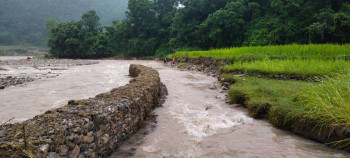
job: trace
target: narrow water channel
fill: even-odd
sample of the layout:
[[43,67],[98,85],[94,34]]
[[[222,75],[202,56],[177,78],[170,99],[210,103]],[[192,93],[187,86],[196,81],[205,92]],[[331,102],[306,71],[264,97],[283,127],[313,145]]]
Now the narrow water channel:
[[[172,68],[168,68],[161,65],[156,67],[160,73],[162,82],[167,86],[169,93],[163,107],[155,110],[155,114],[158,115],[156,127],[135,145],[125,145],[120,148],[132,148],[135,152],[132,157],[143,158],[182,157],[186,158],[203,157],[219,158],[232,157],[246,158],[257,157],[281,157],[296,158],[303,157],[307,158],[314,157],[336,157],[349,156],[348,153],[327,148],[316,142],[299,137],[290,132],[284,131],[277,129],[265,121],[259,120],[255,120],[249,117],[244,109],[230,107],[224,102],[225,94],[219,89],[213,90],[209,88],[215,83],[219,88],[220,86],[216,78],[207,76],[199,72],[194,72],[182,71]],[[121,157],[116,154],[111,157]]]

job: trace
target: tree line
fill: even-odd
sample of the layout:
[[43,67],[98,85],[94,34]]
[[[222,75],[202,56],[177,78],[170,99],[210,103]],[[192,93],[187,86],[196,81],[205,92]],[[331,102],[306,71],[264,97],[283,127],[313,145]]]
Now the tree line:
[[350,2],[345,0],[261,0],[139,0],[129,0],[125,19],[113,22],[113,25],[103,27],[99,24],[98,17],[94,11],[90,11],[84,14],[81,20],[51,25],[49,44],[52,54],[58,57],[89,58],[95,58],[118,55],[131,56],[163,56],[175,50],[202,50],[227,47],[278,45],[290,44],[329,43],[336,43],[341,44],[350,42]]

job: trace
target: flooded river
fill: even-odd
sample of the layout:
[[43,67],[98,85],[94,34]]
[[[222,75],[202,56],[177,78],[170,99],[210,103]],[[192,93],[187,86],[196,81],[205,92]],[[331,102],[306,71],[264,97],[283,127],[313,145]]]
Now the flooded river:
[[[335,157],[348,156],[348,153],[332,150],[317,143],[300,137],[288,132],[277,129],[265,121],[259,120],[255,120],[249,117],[244,109],[230,107],[224,102],[225,94],[219,89],[213,90],[209,88],[215,83],[218,88],[220,86],[216,78],[197,72],[180,71],[176,69],[166,68],[161,66],[157,68],[160,73],[162,82],[167,86],[169,93],[167,99],[162,108],[156,109],[157,119],[157,125],[154,130],[144,137],[140,144],[131,146],[136,149],[135,157],[159,158],[164,157],[209,157],[214,158],[245,157],[249,158],[254,157],[286,157],[290,158],[307,157]],[[111,157],[118,157],[117,154]],[[128,144],[122,147],[128,147]]]
[[11,119],[11,123],[24,121],[50,109],[59,107],[67,104],[68,101],[72,99],[86,99],[101,93],[110,91],[112,89],[127,84],[130,78],[128,78],[130,61],[111,61],[105,60],[98,63],[99,64],[78,66],[74,67],[55,70],[47,69],[42,70],[28,66],[17,66],[5,67],[9,71],[0,71],[0,75],[11,75],[18,76],[22,75],[57,74],[54,78],[41,78],[41,79],[14,86],[7,87],[3,90],[0,90],[0,124]]
[[[182,71],[164,66],[161,62],[153,61],[106,61],[93,65],[87,65],[70,68],[66,70],[61,70],[60,75],[55,78],[38,80],[21,85],[12,86],[0,91],[0,123],[13,117],[15,122],[25,120],[52,108],[64,105],[71,99],[82,99],[95,96],[100,93],[109,91],[113,88],[127,84],[129,80],[128,76],[128,68],[131,63],[137,63],[156,68],[159,72],[163,83],[167,86],[169,93],[163,107],[156,109],[154,114],[158,115],[156,127],[142,138],[137,144],[124,144],[120,147],[133,149],[133,157],[161,158],[166,157],[261,157],[333,157],[348,156],[348,153],[329,149],[315,142],[296,136],[292,133],[276,129],[265,121],[255,120],[249,117],[244,109],[230,107],[224,102],[225,94],[219,89],[213,90],[209,88],[214,84],[220,88],[216,78],[207,76],[201,73]],[[117,153],[110,157],[121,157]]]

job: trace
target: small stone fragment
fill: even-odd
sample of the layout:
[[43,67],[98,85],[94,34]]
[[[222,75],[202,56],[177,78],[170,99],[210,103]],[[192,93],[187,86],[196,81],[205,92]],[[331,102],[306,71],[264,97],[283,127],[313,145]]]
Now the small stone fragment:
[[107,144],[109,140],[109,135],[108,134],[104,134],[99,140],[99,144]]
[[234,107],[241,107],[241,104],[233,104]]
[[80,148],[77,144],[71,152],[70,151],[69,158],[78,158],[78,156],[80,153]]
[[1,138],[5,136],[3,131],[1,129],[0,131],[0,138]]
[[85,136],[83,138],[83,142],[88,144],[92,143],[94,139],[92,130],[91,132],[90,132]]
[[218,88],[214,85],[212,85],[211,84],[210,89],[214,90]]
[[65,145],[61,145],[59,148],[59,152],[60,156],[66,156],[68,151],[68,147]]
[[42,153],[47,153],[49,149],[49,144],[46,144],[40,147],[40,151],[44,152]]
[[230,83],[229,82],[225,82],[224,81],[223,86],[228,87],[230,86]]
[[60,157],[57,153],[53,152],[50,152],[48,158],[60,158]]

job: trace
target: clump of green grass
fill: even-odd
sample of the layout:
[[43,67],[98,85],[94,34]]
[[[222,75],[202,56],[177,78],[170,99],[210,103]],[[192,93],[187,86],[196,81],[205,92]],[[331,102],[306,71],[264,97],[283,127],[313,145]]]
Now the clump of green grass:
[[274,59],[336,59],[348,59],[350,56],[350,44],[343,45],[325,44],[313,45],[315,44],[307,45],[301,45],[293,44],[295,45],[273,46],[267,46],[245,47],[241,47],[220,49],[216,49],[205,51],[188,51],[178,52],[174,54],[169,55],[170,57],[174,55],[174,56],[179,57],[185,56],[192,57],[211,57],[221,59],[225,59],[229,61],[237,61],[241,60],[245,61],[249,60]]
[[248,74],[263,74],[268,75],[283,74],[287,75],[306,76],[332,76],[338,73],[348,70],[350,67],[350,62],[343,60],[313,60],[315,59],[305,60],[298,59],[294,60],[260,60],[249,62],[237,62],[231,65],[227,65],[221,68],[222,71],[227,72],[231,72],[242,71]]
[[228,82],[232,84],[236,83],[239,79],[240,81],[240,78],[238,77],[233,76],[235,75],[229,74],[220,74],[220,81],[223,82]]
[[[301,81],[291,81],[266,79],[253,77],[246,77],[240,80],[230,88],[229,95],[233,103],[244,103],[248,109],[260,109],[256,106],[263,106],[264,104],[268,104],[277,112],[284,112],[285,119],[269,119],[277,124],[283,124],[283,122],[294,122],[301,118],[307,118],[310,120],[316,120],[322,123],[323,126],[350,126],[350,74],[346,74],[344,75],[339,75],[326,81],[320,83],[316,83]],[[275,121],[279,121],[280,123],[275,122]],[[270,118],[273,115],[269,115]]]
[[349,73],[344,75],[339,75],[316,85],[307,85],[302,91],[298,93],[294,102],[290,104],[282,105],[278,105],[270,108],[269,118],[270,122],[280,127],[286,127],[294,130],[310,128],[324,137],[328,137],[335,134],[337,138],[345,138],[344,140],[339,140],[328,144],[338,148],[345,148],[349,149],[350,145],[350,139],[345,137],[348,134],[346,130],[341,133],[333,134],[340,131],[338,129],[347,129],[350,125],[350,77]]
[[229,93],[230,98],[232,103],[242,104],[248,108],[249,114],[251,116],[254,118],[263,118],[268,116],[270,107],[279,106],[292,105],[296,97],[298,92],[302,90],[305,86],[317,84],[303,81],[293,81],[277,80],[267,79],[252,77],[246,77],[241,79],[235,84],[231,86]]
[[46,58],[45,55],[36,55],[38,56],[34,56],[34,58],[41,59],[45,59]]
[[299,116],[297,115],[305,116],[309,117],[320,122],[326,126],[328,125],[335,126],[335,125],[342,126],[350,126],[350,77],[349,73],[344,75],[339,75],[320,84],[316,86],[308,86],[304,91],[300,92],[297,98],[296,104],[303,109],[297,113],[289,113],[289,119],[293,119],[293,116]]

